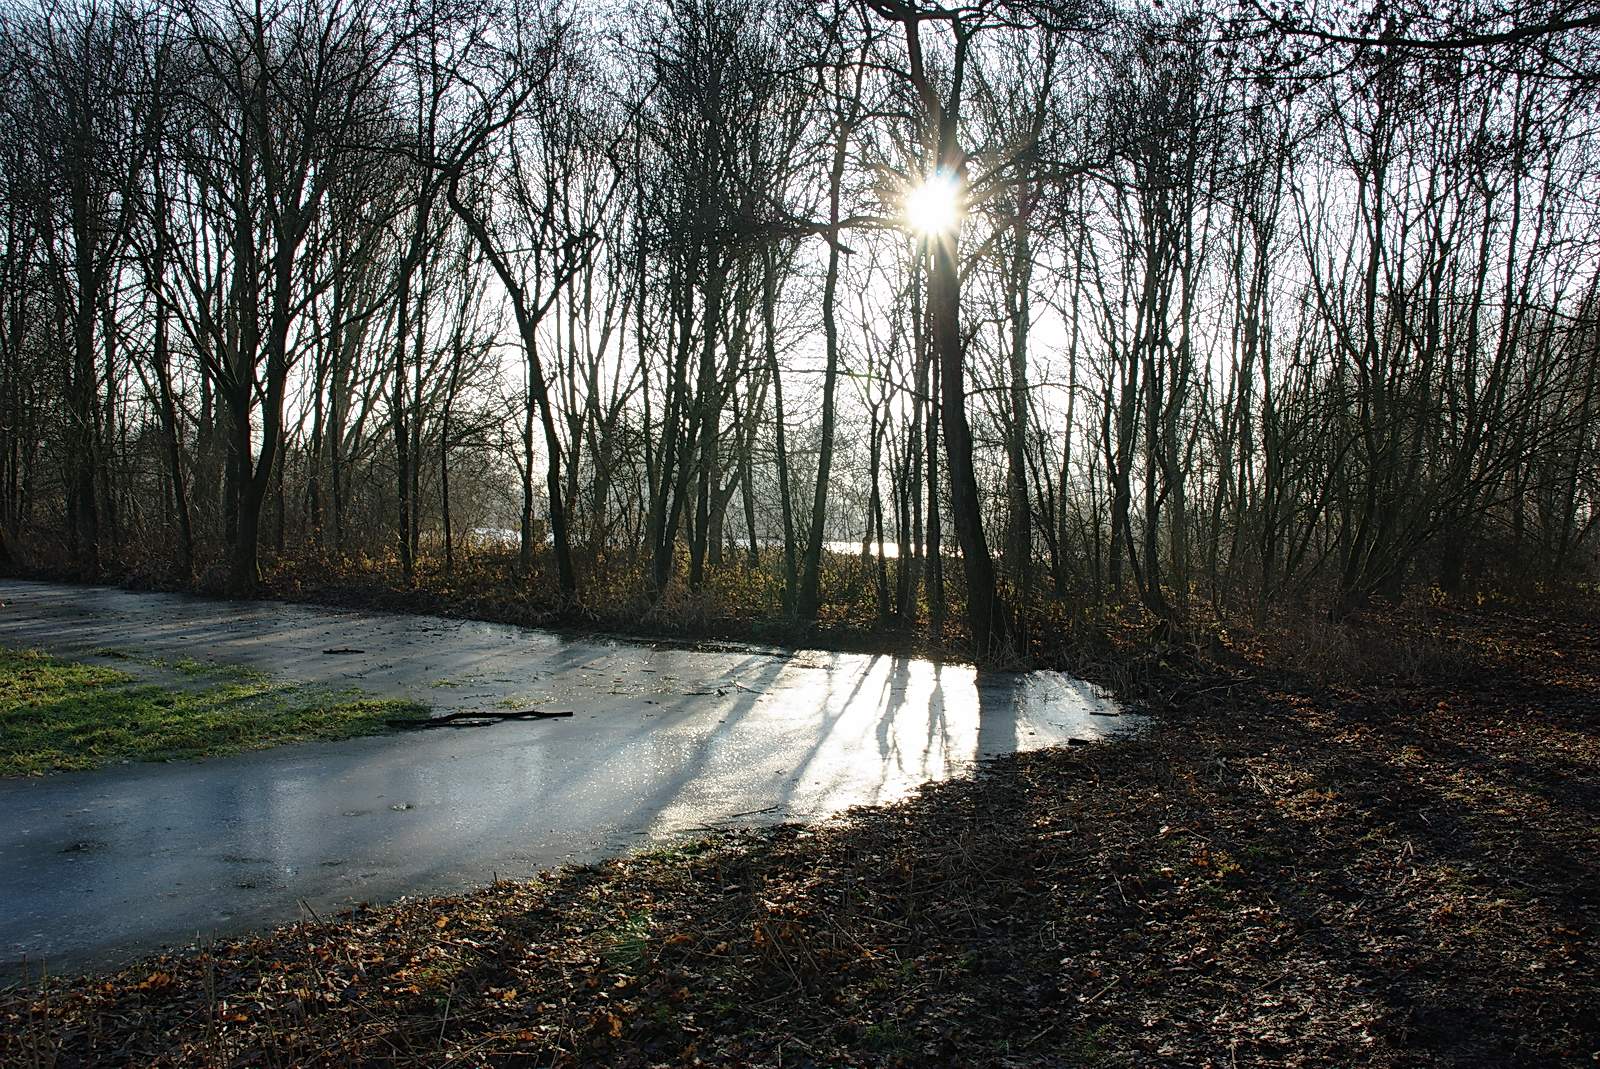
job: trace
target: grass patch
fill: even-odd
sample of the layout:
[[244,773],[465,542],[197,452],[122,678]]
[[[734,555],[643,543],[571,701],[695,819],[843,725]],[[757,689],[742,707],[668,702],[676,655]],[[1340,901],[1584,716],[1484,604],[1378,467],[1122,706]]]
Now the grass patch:
[[624,916],[614,929],[603,933],[602,938],[610,944],[605,959],[613,965],[623,969],[635,967],[645,960],[649,953],[651,923],[649,914],[644,911],[637,911]]
[[270,678],[270,673],[244,665],[230,664],[213,660],[201,661],[187,657],[172,659],[146,656],[110,647],[102,647],[90,651],[94,656],[125,661],[168,670],[186,678],[223,677],[266,683]]
[[[190,759],[296,742],[343,739],[387,732],[386,718],[426,716],[426,708],[417,703],[314,691],[270,681],[264,674],[214,668],[223,681],[191,690],[175,691],[144,683],[122,671],[73,663],[32,651],[0,650],[0,775],[38,775],[53,771],[85,770],[119,762]],[[203,665],[186,675],[199,675]]]

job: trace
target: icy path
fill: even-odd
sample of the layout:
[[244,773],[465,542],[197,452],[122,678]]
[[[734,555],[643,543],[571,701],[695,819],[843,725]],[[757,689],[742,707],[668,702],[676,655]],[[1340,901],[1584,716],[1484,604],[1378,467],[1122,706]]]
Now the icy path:
[[405,894],[444,893],[606,856],[709,827],[828,816],[853,805],[893,801],[923,782],[957,775],[982,756],[1091,739],[1136,723],[1096,697],[1087,684],[1055,673],[986,674],[897,657],[744,648],[688,651],[623,641],[573,641],[547,632],[483,622],[333,610],[269,602],[229,603],[111,589],[0,581],[0,643],[131,668],[93,653],[110,649],[157,659],[193,658],[256,666],[284,679],[420,700],[442,712],[516,707],[575,711],[575,717],[288,747],[193,763],[126,765],[99,771],[0,781],[0,956],[70,969],[104,967],[214,933],[238,933],[298,918],[302,901],[320,914]]

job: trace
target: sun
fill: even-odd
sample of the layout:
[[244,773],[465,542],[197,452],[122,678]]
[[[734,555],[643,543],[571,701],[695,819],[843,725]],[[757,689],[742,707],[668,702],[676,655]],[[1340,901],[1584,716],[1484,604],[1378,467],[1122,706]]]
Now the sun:
[[961,213],[959,182],[952,176],[940,174],[909,191],[904,202],[905,219],[910,228],[917,233],[928,235],[941,234],[953,230],[960,221]]

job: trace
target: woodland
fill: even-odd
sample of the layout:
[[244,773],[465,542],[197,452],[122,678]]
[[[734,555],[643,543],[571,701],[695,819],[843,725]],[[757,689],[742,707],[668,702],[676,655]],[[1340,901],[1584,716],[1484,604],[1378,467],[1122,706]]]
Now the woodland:
[[0,1062],[33,1066],[865,1066],[1577,1068],[1600,1059],[1600,646],[1594,608],[1600,345],[1596,135],[1600,14],[1577,0],[1194,3],[1190,0],[768,0],[65,0],[0,8],[0,567],[16,573],[220,594],[342,599],[535,622],[919,650],[1002,668],[1062,659],[1154,716],[1139,734],[1004,758],[903,801],[814,824],[743,829],[452,896],[368,903],[253,937],[203,940],[101,976],[60,976],[35,959],[0,994]]
[[1348,606],[1376,596],[1579,589],[1594,577],[1598,438],[1597,18],[1580,4],[1308,6],[1001,0],[947,8],[906,0],[575,2],[544,0],[66,0],[5,7],[0,34],[0,562],[19,571],[249,596],[314,577],[374,577],[396,589],[501,590],[558,618],[679,625],[731,616],[939,635],[982,664],[1021,664],[1037,638],[1105,607],[1132,607],[1162,636],[1206,618],[1256,620],[1286,601]]

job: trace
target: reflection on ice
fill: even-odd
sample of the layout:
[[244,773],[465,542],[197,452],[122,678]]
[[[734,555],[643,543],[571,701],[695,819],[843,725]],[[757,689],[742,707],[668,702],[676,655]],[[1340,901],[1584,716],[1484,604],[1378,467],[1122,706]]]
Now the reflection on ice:
[[[16,817],[0,827],[0,954],[45,956],[63,965],[105,963],[201,932],[235,932],[295,918],[302,900],[320,912],[409,893],[440,893],[622,852],[642,842],[730,824],[821,818],[849,807],[897,800],[922,783],[959,774],[987,756],[1090,739],[1133,723],[1078,681],[1052,673],[986,674],[897,657],[749,648],[681,649],[607,640],[574,641],[546,632],[479,622],[340,611],[263,602],[240,605],[105,589],[0,581],[0,643],[81,656],[109,648],[156,659],[198,658],[253,665],[290,681],[418,699],[444,712],[530,706],[575,711],[572,719],[514,722],[274,750],[193,764],[135,765],[31,781],[0,781],[0,806]],[[79,838],[105,844],[90,857],[60,850]],[[328,656],[330,648],[356,648],[361,654]]]
[[[942,666],[904,658],[808,653],[783,667],[746,715],[713,723],[714,712],[687,717],[673,731],[706,739],[706,766],[732,770],[754,760],[776,781],[769,787],[787,816],[813,818],[856,806],[898,800],[922,783],[944,779],[971,769],[980,758],[1097,737],[1104,729],[1089,717],[1115,710],[1086,684],[1055,673],[989,674],[980,677],[970,668]],[[714,773],[686,783],[653,824],[657,832],[704,826],[707,815],[730,806],[726,779]]]

